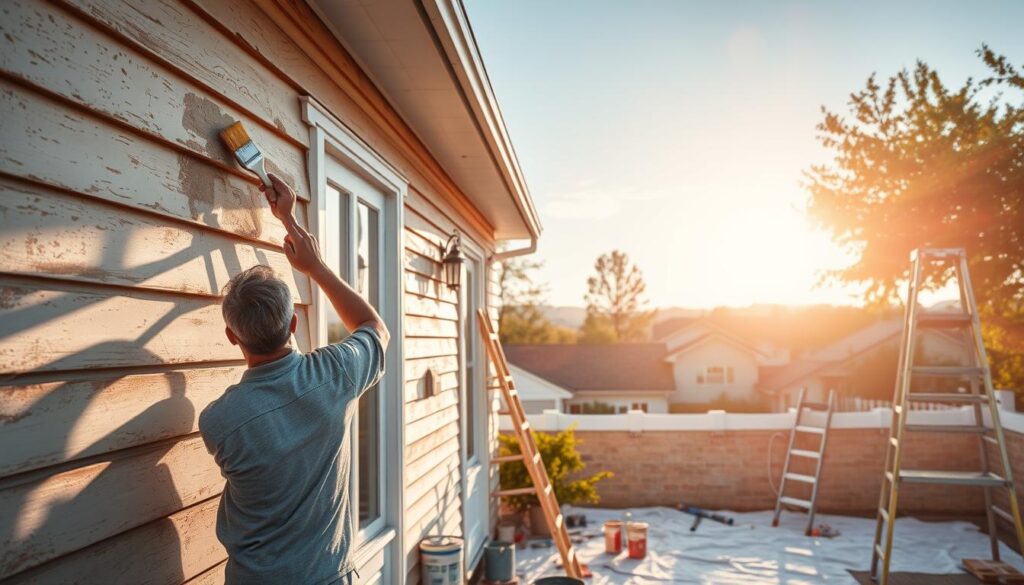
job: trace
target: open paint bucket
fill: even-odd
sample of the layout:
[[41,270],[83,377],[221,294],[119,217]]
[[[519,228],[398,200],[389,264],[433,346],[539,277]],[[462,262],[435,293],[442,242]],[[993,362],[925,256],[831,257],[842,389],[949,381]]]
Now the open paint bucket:
[[647,538],[648,524],[645,522],[630,522],[628,526],[628,557],[634,559],[641,559],[645,558],[647,550]]
[[622,522],[618,520],[610,520],[605,522],[603,527],[605,543],[605,552],[609,554],[619,554],[622,550]]

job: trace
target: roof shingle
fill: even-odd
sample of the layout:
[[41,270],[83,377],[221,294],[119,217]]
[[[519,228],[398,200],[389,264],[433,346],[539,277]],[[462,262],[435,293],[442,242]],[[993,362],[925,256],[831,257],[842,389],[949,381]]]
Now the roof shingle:
[[629,343],[624,344],[590,345],[505,345],[504,349],[509,362],[564,388],[576,391],[588,390],[671,391],[676,389],[671,365],[665,361],[666,347],[660,343]]

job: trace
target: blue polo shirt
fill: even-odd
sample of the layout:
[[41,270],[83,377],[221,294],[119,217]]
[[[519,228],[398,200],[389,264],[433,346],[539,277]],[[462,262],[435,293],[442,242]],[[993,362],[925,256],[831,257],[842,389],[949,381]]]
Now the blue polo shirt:
[[203,410],[199,419],[200,434],[227,482],[218,509],[217,535],[229,554],[225,575],[227,584],[329,584],[351,571],[350,547],[353,531],[349,485],[351,452],[350,425],[357,408],[357,398],[380,379],[385,369],[382,343],[373,328],[360,328],[343,341],[304,355],[294,350],[280,359],[248,369],[237,383]]

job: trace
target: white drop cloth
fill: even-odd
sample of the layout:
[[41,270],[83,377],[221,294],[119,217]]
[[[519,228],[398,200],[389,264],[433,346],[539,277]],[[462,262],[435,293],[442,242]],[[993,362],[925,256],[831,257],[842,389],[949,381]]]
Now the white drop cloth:
[[[630,560],[625,551],[614,557],[604,553],[604,541],[601,527],[606,520],[623,518],[624,510],[576,509],[586,515],[588,523],[585,533],[596,535],[576,547],[581,560],[589,565],[595,577],[586,581],[591,585],[677,583],[723,584],[774,584],[797,585],[820,583],[856,583],[847,571],[869,569],[875,525],[874,519],[824,515],[817,515],[816,524],[826,523],[842,533],[833,539],[804,537],[806,515],[783,512],[780,528],[771,528],[771,511],[747,513],[720,512],[735,519],[735,526],[728,526],[705,519],[694,533],[690,531],[694,516],[668,508],[640,508],[630,510],[634,521],[649,523],[648,556],[642,560]],[[990,558],[988,537],[973,524],[966,522],[923,522],[910,517],[897,519],[892,570],[944,574],[961,572],[959,565],[962,558]],[[528,585],[540,576],[564,574],[554,561],[560,557],[554,547],[545,549],[516,549],[517,569],[521,585]],[[1007,546],[1001,545],[1003,560],[1024,571],[1024,560]]]

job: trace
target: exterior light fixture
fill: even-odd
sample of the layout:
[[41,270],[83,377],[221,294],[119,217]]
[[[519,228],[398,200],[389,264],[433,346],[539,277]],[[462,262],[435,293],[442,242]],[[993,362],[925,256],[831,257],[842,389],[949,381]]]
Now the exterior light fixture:
[[462,267],[464,260],[460,246],[460,236],[456,230],[449,238],[443,249],[443,260],[445,280],[449,289],[453,291],[458,291],[461,279]]

